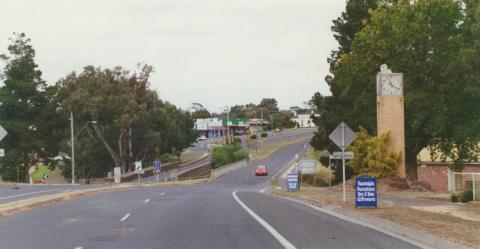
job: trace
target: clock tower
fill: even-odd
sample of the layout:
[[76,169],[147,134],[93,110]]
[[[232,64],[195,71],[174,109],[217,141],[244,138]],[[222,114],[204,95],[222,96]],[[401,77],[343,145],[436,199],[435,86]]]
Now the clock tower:
[[402,154],[401,161],[397,169],[397,176],[402,177],[406,177],[405,160],[405,142],[404,119],[404,107],[403,84],[403,74],[399,73],[393,73],[386,65],[382,65],[381,70],[377,75],[377,131],[378,135],[384,134],[390,132],[390,142],[388,151]]

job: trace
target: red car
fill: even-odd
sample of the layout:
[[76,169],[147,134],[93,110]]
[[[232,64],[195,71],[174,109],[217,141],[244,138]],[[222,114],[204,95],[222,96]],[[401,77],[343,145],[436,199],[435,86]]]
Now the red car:
[[268,175],[268,168],[264,165],[258,165],[255,171],[255,174],[256,176],[263,175],[265,176]]

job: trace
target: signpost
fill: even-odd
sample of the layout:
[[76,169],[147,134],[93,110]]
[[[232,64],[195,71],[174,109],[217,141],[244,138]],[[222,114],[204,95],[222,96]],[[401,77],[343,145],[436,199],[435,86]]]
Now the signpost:
[[346,200],[345,173],[345,149],[355,140],[356,136],[355,132],[348,127],[344,122],[341,122],[337,127],[329,136],[330,139],[342,150],[342,154],[343,184],[343,199],[344,203]]
[[290,191],[298,191],[300,190],[298,173],[290,173],[288,174],[287,175],[287,190]]
[[377,191],[376,178],[356,178],[355,191],[355,205],[357,208],[360,207],[377,207]]

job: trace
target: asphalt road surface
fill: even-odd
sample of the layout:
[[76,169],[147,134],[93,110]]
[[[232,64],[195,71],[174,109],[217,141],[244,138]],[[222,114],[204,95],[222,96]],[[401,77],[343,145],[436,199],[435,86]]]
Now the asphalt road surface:
[[418,248],[403,241],[359,225],[353,224],[319,212],[307,206],[261,192],[269,183],[270,177],[284,166],[295,154],[304,150],[304,142],[286,147],[259,163],[269,165],[270,176],[258,177],[253,175],[256,164],[249,165],[210,182],[189,186],[168,186],[148,187],[105,193],[50,205],[0,219],[0,248],[10,249],[17,248],[83,249],[92,248],[112,249],[129,248],[177,248],[214,249],[243,248],[247,249],[262,248],[343,248]]

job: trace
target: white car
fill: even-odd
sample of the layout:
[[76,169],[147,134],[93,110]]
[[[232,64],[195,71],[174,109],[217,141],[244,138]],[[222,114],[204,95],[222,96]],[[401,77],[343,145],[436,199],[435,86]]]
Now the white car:
[[198,136],[197,141],[207,140],[205,139],[207,139],[206,136],[203,135],[199,137]]

